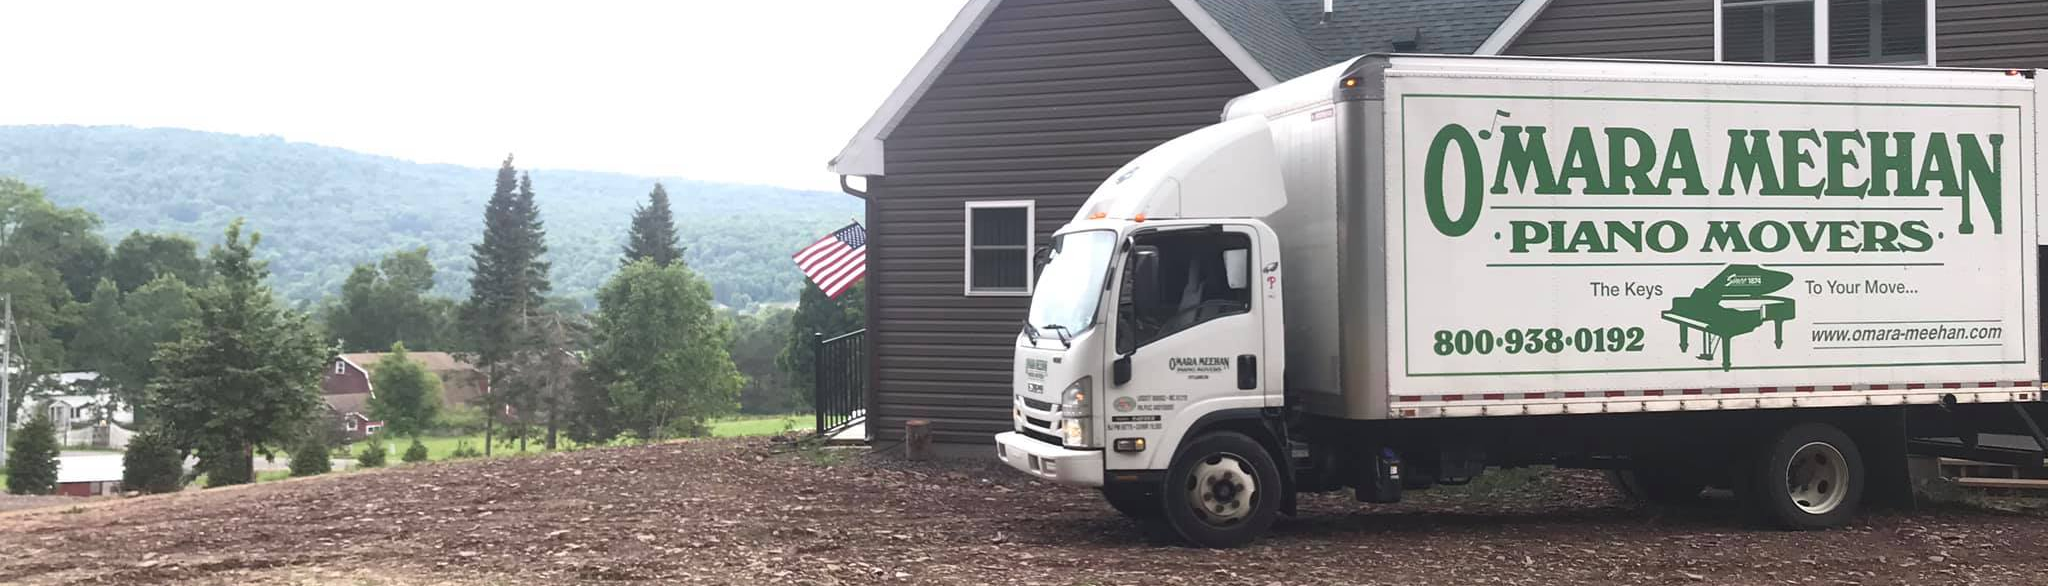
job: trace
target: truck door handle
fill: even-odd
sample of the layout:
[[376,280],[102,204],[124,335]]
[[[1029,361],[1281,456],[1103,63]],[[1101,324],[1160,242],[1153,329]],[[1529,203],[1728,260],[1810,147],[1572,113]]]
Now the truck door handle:
[[1257,388],[1258,375],[1255,355],[1243,354],[1238,356],[1236,360],[1237,374],[1237,384],[1239,389],[1248,390]]

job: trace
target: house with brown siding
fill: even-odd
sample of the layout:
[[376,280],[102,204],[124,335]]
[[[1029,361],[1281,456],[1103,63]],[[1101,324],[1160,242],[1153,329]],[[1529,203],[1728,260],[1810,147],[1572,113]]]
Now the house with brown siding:
[[865,199],[868,222],[868,421],[877,441],[900,441],[905,420],[928,419],[938,442],[987,445],[991,434],[1008,429],[1012,348],[1033,284],[1032,254],[1118,166],[1159,143],[1217,121],[1228,99],[1361,54],[1397,52],[1611,58],[2048,68],[2048,0],[971,0],[829,166],[851,193]]

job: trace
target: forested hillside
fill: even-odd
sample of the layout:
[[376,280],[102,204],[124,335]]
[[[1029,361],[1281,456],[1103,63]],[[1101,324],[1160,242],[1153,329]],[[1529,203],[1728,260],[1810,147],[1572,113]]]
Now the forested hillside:
[[[248,228],[264,234],[259,253],[270,261],[276,290],[292,299],[312,301],[336,293],[356,263],[374,262],[389,251],[428,246],[437,272],[435,292],[458,297],[467,292],[470,247],[481,234],[483,205],[492,192],[494,170],[505,153],[479,153],[474,167],[424,164],[269,137],[251,137],[182,130],[115,127],[0,126],[0,173],[43,187],[53,204],[84,208],[102,218],[109,243],[134,230],[181,233],[210,244],[233,217],[246,217]],[[843,194],[659,178],[671,196],[687,264],[710,280],[717,301],[730,305],[795,301],[802,278],[787,258],[797,249],[861,214],[860,201]],[[588,300],[606,276],[616,270],[630,217],[658,178],[595,172],[531,169],[532,180],[546,228],[555,294]]]

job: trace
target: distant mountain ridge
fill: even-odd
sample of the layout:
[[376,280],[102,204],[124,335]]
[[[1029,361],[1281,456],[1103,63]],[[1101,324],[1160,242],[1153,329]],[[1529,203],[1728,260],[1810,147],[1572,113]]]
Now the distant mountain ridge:
[[[132,230],[180,233],[210,244],[236,216],[265,236],[258,254],[270,261],[274,286],[288,298],[311,301],[335,294],[356,263],[373,262],[390,251],[428,245],[437,271],[437,293],[466,296],[470,247],[481,237],[482,209],[491,192],[497,160],[479,161],[490,168],[421,163],[271,137],[255,137],[176,129],[62,126],[0,126],[0,173],[42,187],[56,205],[82,207],[101,217],[109,247]],[[632,212],[659,179],[671,195],[687,263],[711,281],[717,301],[730,305],[794,301],[802,278],[788,259],[793,252],[862,213],[860,201],[845,194],[573,170],[531,169],[533,183],[546,227],[555,294],[587,299],[616,266]]]

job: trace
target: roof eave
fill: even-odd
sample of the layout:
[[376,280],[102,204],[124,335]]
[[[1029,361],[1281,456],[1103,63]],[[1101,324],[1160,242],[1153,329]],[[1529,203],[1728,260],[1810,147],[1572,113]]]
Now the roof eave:
[[1501,55],[1536,19],[1549,4],[1551,0],[1521,0],[1496,29],[1472,54],[1484,56]]
[[[968,0],[953,20],[870,118],[827,165],[827,171],[844,176],[885,176],[884,141],[964,46],[966,42],[994,11],[1000,0]],[[1193,0],[1170,0],[1175,7],[1235,66],[1259,88],[1271,86],[1279,81],[1211,16]]]
[[856,133],[839,154],[828,163],[827,169],[837,175],[884,175],[883,142],[910,108],[929,88],[943,69],[958,53],[975,30],[986,20],[1000,0],[968,0],[940,35],[870,118]]

